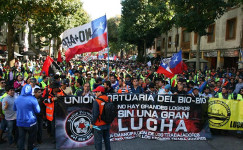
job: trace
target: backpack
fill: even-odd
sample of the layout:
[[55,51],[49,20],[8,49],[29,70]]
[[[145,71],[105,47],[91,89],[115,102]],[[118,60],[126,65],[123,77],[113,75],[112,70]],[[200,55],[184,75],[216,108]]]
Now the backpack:
[[113,121],[117,115],[117,109],[116,107],[112,102],[110,98],[109,96],[108,101],[107,103],[104,99],[100,98],[97,98],[97,99],[102,101],[105,102],[101,116],[101,120],[102,120],[107,123],[109,124],[113,122]]

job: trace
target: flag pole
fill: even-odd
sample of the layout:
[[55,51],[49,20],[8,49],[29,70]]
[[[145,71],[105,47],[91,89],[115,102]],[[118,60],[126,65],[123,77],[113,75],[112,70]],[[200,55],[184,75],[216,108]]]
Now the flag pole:
[[[106,17],[106,22],[107,32],[107,41],[108,55],[108,66],[107,64],[108,68],[107,67],[108,70],[108,81],[109,79],[109,48],[108,35],[108,28],[107,23],[107,19]],[[106,16],[106,14],[104,15]]]

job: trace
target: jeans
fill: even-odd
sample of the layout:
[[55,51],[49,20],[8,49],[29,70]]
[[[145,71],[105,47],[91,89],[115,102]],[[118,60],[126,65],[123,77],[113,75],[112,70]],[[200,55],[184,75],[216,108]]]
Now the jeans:
[[2,118],[1,121],[1,126],[0,130],[5,131],[7,127],[7,122],[5,118]]
[[107,150],[111,150],[110,143],[110,132],[109,134],[110,126],[108,125],[102,125],[104,126],[99,126],[99,127],[101,130],[94,129],[94,137],[95,149],[98,150],[102,150],[102,138],[104,139],[105,149]]
[[37,142],[42,142],[42,132],[43,124],[43,120],[41,116],[37,116]]
[[17,143],[18,135],[18,133],[16,125],[16,120],[7,120],[8,134],[8,141],[9,145],[14,144],[12,143]]
[[19,133],[18,146],[18,150],[24,150],[25,148],[24,149],[25,145],[25,137],[27,132],[29,136],[28,137],[28,150],[32,150],[34,148],[33,145],[36,138],[37,125],[36,124],[30,127],[18,127]]

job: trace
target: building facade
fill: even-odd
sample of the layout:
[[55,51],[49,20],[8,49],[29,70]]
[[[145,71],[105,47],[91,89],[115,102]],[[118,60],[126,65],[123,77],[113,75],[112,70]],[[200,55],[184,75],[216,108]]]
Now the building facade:
[[[223,68],[232,67],[241,68],[242,64],[236,62],[242,61],[241,59],[240,50],[243,45],[243,37],[242,39],[243,31],[243,6],[239,7],[235,7],[230,9],[222,16],[218,19],[206,29],[209,34],[201,37],[200,52],[200,57],[208,61],[207,67],[209,68],[225,67]],[[197,40],[198,36],[197,33],[188,33],[185,29],[181,28],[177,28],[173,27],[167,34],[163,34],[159,37],[155,39],[153,48],[151,48],[149,52],[157,55],[162,54],[163,57],[170,57],[174,53],[175,53],[181,49],[183,53],[183,58],[186,59],[196,58]],[[165,56],[165,50],[167,46],[167,56]]]

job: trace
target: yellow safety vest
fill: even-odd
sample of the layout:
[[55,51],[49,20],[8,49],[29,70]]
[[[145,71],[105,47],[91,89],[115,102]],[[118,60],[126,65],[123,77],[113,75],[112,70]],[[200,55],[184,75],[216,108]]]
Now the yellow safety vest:
[[[234,99],[233,98],[233,94],[228,94],[228,100]],[[218,97],[224,99],[222,93],[219,93]]]
[[237,100],[239,100],[243,101],[242,95],[241,94],[237,94]]

